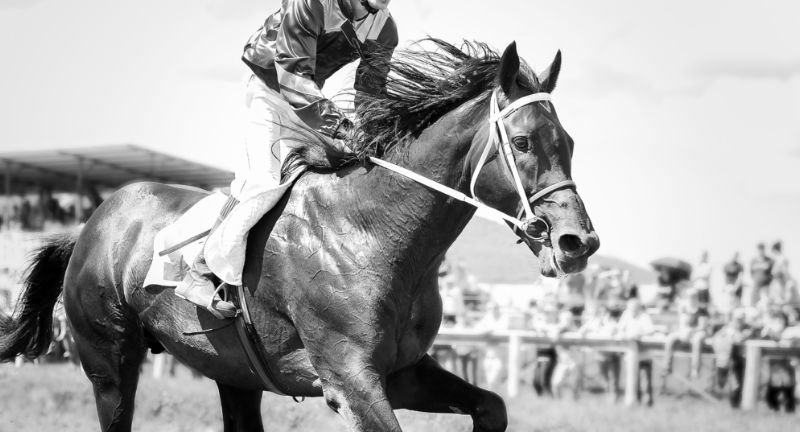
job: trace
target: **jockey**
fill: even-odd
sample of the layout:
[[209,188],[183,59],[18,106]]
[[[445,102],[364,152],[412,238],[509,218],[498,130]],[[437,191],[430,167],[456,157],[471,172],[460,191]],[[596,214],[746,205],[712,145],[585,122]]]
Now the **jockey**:
[[[215,254],[201,253],[185,278],[175,290],[176,295],[207,309],[219,318],[234,316],[234,305],[217,295],[225,284],[240,286],[248,232],[278,201],[291,182],[280,183],[282,162],[289,153],[297,125],[302,123],[336,142],[349,135],[354,125],[339,108],[322,94],[321,89],[326,79],[346,64],[361,58],[354,83],[356,107],[359,103],[359,93],[378,93],[384,90],[388,69],[388,59],[398,43],[397,27],[387,7],[390,0],[283,0],[280,10],[267,17],[266,21],[246,43],[242,60],[254,71],[247,84],[246,101],[248,120],[244,148],[231,187],[231,196],[223,208],[205,246]],[[216,274],[224,282],[218,289],[206,276]]]

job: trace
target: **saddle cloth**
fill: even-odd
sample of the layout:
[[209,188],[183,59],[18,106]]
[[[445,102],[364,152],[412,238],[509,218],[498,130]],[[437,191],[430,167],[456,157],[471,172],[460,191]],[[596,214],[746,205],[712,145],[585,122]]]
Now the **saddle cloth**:
[[[176,287],[181,281],[199,253],[203,250],[207,236],[199,239],[167,255],[160,256],[160,252],[165,250],[211,228],[227,199],[226,195],[218,192],[203,198],[172,223],[157,233],[154,239],[152,262],[145,278],[143,286],[158,285],[168,287]],[[125,292],[127,298],[129,293]]]
[[[198,202],[172,223],[157,233],[154,239],[152,262],[144,281],[144,287],[152,285],[175,287],[181,282],[198,255],[203,251],[207,265],[218,278],[232,285],[241,285],[249,230],[257,223],[281,200],[288,189],[292,186],[303,170],[298,170],[281,184],[255,195],[236,205],[219,227],[209,235],[198,239],[164,256],[160,256],[161,252],[212,228],[228,196],[219,192],[211,194]],[[126,292],[126,298],[130,295]]]

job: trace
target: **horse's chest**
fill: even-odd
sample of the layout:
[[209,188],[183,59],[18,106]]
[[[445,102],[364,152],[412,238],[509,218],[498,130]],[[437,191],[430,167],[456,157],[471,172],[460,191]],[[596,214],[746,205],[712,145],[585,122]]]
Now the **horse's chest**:
[[432,345],[438,332],[441,322],[442,310],[441,299],[436,289],[426,291],[410,305],[409,312],[406,320],[398,326],[397,364],[398,369],[415,363],[423,356]]

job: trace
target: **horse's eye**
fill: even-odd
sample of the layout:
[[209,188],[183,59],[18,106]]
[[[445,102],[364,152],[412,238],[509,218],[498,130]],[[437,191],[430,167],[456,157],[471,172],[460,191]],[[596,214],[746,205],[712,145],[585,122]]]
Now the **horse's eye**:
[[529,142],[527,137],[523,136],[516,136],[512,138],[512,142],[517,150],[524,152],[527,152],[529,148]]

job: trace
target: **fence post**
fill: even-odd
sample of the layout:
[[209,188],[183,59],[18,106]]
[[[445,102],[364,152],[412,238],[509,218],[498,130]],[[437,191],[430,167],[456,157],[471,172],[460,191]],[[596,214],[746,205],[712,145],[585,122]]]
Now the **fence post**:
[[742,401],[741,406],[743,410],[752,410],[756,408],[758,400],[758,395],[761,366],[761,347],[756,341],[745,341],[745,365],[744,380],[742,392]]
[[639,373],[640,353],[638,341],[631,341],[628,345],[625,352],[625,383],[624,406],[633,406],[637,401],[637,392],[639,384]]
[[153,377],[158,380],[162,378],[164,374],[164,370],[166,359],[166,353],[153,354]]
[[521,340],[520,333],[512,331],[509,335],[508,350],[508,362],[507,385],[507,392],[509,397],[515,397],[518,393],[519,389],[520,371],[520,362]]

